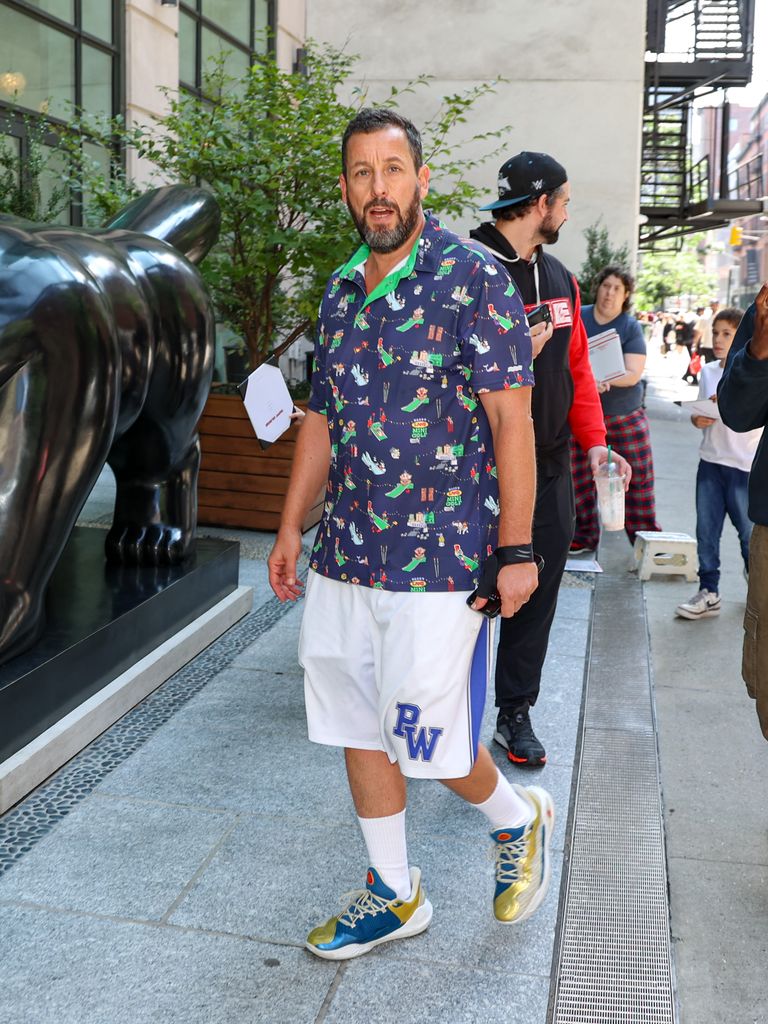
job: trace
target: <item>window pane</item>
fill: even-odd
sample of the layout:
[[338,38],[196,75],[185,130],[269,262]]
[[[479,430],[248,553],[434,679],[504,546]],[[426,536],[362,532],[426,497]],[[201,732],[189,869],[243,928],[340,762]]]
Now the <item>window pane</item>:
[[0,99],[16,99],[22,106],[66,118],[70,112],[66,101],[74,102],[74,42],[63,34],[47,27],[16,11],[5,8],[3,12],[3,28],[0,39]]
[[70,224],[70,210],[67,195],[62,183],[67,169],[66,158],[62,153],[43,145],[42,150],[47,154],[46,167],[40,177],[40,191],[42,215],[47,223]]
[[[74,0],[28,0],[28,2],[39,9],[70,23],[74,23]],[[105,4],[109,0],[102,0]]]
[[268,4],[268,0],[254,0],[255,4],[255,27],[254,50],[257,53],[266,53],[267,49],[267,29],[269,24],[268,17],[269,13]]
[[112,42],[112,0],[81,0],[82,6],[82,30],[106,41]]
[[[251,63],[249,54],[239,50],[233,50],[227,42],[213,32],[203,29],[201,43],[202,49],[203,75],[211,69],[206,65],[209,59],[224,54],[224,71],[232,78],[242,80]],[[234,92],[241,92],[241,89],[235,89]]]
[[202,0],[202,14],[224,30],[250,48],[250,3],[245,0]]
[[[111,155],[108,149],[90,142],[85,142],[82,147],[86,156],[98,164],[105,178],[109,180],[111,168]],[[83,193],[84,223],[90,226],[100,226],[104,218],[99,210],[94,208],[92,194],[86,189]]]
[[[0,135],[0,179],[2,183],[2,194],[8,203],[10,197],[5,190],[12,189],[19,184],[20,159],[20,140],[14,136]],[[6,204],[0,204],[0,212],[8,212]]]
[[84,110],[90,113],[102,113],[112,116],[112,57],[90,46],[84,44],[82,48],[82,105]]
[[182,11],[179,17],[179,48],[180,80],[191,86],[196,86],[196,21]]

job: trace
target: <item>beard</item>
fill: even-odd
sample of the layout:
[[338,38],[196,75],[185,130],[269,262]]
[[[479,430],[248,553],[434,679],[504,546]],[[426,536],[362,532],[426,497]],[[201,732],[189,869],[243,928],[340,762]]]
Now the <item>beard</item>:
[[545,244],[555,244],[559,238],[559,234],[563,221],[559,226],[555,227],[553,218],[550,213],[542,224],[539,230]]
[[[421,202],[420,189],[417,185],[411,202],[403,216],[398,205],[392,200],[381,199],[369,201],[364,207],[361,215],[357,214],[347,199],[347,205],[354,224],[362,239],[373,252],[385,254],[397,250],[410,236],[418,224],[421,211]],[[368,210],[374,207],[386,208],[396,212],[397,222],[393,228],[377,228],[368,224],[365,218]]]

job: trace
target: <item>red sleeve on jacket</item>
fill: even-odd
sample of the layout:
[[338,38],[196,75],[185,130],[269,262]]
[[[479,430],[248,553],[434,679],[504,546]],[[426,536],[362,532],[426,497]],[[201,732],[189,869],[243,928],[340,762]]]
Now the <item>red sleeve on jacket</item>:
[[593,373],[589,362],[587,336],[581,317],[581,305],[578,285],[573,278],[575,294],[574,322],[569,349],[570,370],[574,385],[574,396],[568,419],[571,431],[577,442],[585,452],[592,446],[606,444],[606,434],[602,408]]

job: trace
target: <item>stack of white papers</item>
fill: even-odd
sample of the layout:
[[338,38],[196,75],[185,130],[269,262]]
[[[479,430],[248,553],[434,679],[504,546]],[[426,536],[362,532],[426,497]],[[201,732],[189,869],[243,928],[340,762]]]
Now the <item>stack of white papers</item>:
[[595,379],[599,382],[608,382],[621,376],[626,372],[621,344],[621,340],[617,331],[613,328],[588,338],[589,359]]

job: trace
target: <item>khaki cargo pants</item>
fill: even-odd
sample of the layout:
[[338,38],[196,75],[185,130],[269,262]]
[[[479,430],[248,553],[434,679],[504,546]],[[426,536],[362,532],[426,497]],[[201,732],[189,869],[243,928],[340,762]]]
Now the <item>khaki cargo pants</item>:
[[763,735],[768,739],[768,526],[755,525],[750,539],[749,581],[744,623],[744,636],[742,673],[749,696],[756,700],[756,709]]

